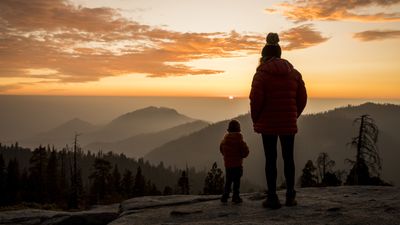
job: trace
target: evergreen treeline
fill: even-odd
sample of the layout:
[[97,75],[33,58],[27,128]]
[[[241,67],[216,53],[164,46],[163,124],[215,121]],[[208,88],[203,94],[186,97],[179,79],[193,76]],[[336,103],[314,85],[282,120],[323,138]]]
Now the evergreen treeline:
[[0,145],[0,206],[11,205],[26,203],[52,204],[57,208],[80,208],[95,204],[106,204],[120,201],[128,198],[149,195],[187,194],[191,193],[198,194],[202,191],[206,172],[196,172],[193,167],[184,171],[169,167],[165,168],[162,162],[155,167],[142,159],[135,159],[127,158],[124,154],[102,153],[83,152],[76,144],[72,148],[66,147],[60,151],[53,148],[40,146],[32,151],[21,147],[17,143],[10,146]]

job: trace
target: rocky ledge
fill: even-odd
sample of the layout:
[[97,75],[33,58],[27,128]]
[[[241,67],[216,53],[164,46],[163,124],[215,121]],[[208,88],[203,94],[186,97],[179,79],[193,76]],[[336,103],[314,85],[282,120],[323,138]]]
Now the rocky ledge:
[[[307,188],[298,190],[298,198],[299,205],[295,207],[283,207],[278,210],[270,210],[260,207],[266,194],[258,193],[242,194],[244,202],[240,204],[221,204],[218,196],[177,195],[169,196],[150,196],[130,199],[118,204],[97,207],[91,210],[78,212],[65,212],[29,209],[0,212],[0,224],[43,225],[67,225],[71,224],[94,225],[108,224],[113,225],[144,224],[148,225],[159,224],[193,224],[197,225],[204,224],[272,224],[276,225],[285,224],[376,224],[384,225],[400,224],[400,189],[396,187],[354,186],[347,186],[343,187]],[[281,190],[278,194],[283,202],[285,193]]]

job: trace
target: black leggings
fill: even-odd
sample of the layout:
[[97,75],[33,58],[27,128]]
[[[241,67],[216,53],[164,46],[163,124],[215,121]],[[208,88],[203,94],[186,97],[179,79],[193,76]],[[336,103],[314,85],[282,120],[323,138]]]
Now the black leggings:
[[[262,137],[265,155],[266,161],[265,168],[265,172],[267,181],[268,189],[268,194],[275,195],[276,193],[277,166],[276,164],[277,156],[277,143],[278,135],[272,135],[262,134]],[[295,174],[294,151],[294,139],[295,135],[279,135],[279,137],[282,149],[282,154],[284,162],[284,172],[286,183],[287,189],[287,193],[290,194],[294,192]]]

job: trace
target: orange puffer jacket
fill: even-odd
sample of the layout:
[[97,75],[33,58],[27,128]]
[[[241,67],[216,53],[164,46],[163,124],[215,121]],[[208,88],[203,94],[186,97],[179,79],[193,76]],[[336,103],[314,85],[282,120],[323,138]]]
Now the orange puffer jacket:
[[224,163],[226,168],[231,168],[238,167],[242,166],[243,158],[247,157],[249,153],[249,149],[246,143],[243,139],[243,137],[241,133],[237,132],[228,132],[230,133],[226,133],[220,145],[220,151],[222,154],[224,158]]
[[257,133],[282,135],[287,134],[293,134],[297,133],[297,119],[304,110],[307,100],[306,88],[301,75],[287,60],[276,58],[272,58],[258,67],[256,73],[253,78],[252,86],[250,94],[251,115],[254,129]]

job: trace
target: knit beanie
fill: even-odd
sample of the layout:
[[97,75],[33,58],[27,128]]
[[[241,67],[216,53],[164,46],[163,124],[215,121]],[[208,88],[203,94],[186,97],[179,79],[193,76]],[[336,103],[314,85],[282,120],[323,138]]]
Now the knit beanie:
[[229,123],[227,131],[230,132],[240,132],[241,130],[239,121],[235,120],[231,120]]
[[281,49],[279,45],[279,37],[277,33],[268,33],[267,37],[266,38],[266,44],[262,50],[262,57],[270,58],[273,57],[280,58],[281,56]]

